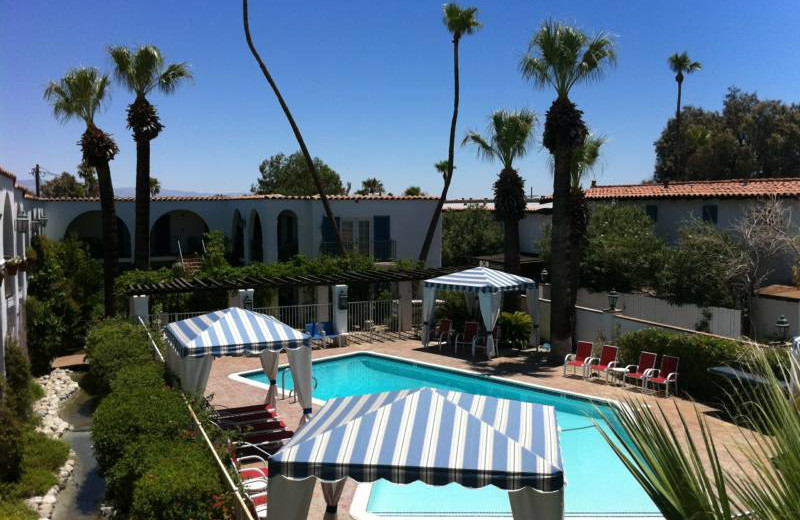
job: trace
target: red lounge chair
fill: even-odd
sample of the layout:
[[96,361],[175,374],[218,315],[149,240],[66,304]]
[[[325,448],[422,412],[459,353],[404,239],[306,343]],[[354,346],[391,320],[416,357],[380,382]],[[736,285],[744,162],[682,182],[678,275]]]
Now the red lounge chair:
[[674,356],[664,355],[659,369],[653,371],[652,375],[647,378],[644,383],[645,387],[649,384],[654,384],[656,387],[656,392],[659,386],[665,387],[665,396],[669,398],[669,392],[670,384],[673,384],[673,393],[677,393],[677,385],[679,358]]
[[447,318],[442,318],[439,323],[438,326],[429,333],[429,344],[435,341],[441,352],[443,343],[445,345],[449,345],[452,328],[452,320]]
[[586,364],[587,360],[591,359],[593,347],[592,342],[582,341],[578,341],[577,346],[576,353],[568,354],[565,358],[563,372],[563,376],[567,377],[567,367],[571,368],[574,376],[577,368],[581,367],[582,374],[585,378],[586,372]]
[[[475,360],[477,356],[477,351],[482,350],[485,352],[487,351],[487,347],[486,343],[488,338],[488,336],[484,334],[479,337],[476,342],[472,353],[473,357],[473,360]],[[500,332],[500,327],[495,327],[492,332],[492,336],[494,341],[494,346],[495,352],[499,352]]]
[[617,366],[618,347],[609,345],[603,345],[601,354],[599,358],[593,357],[586,360],[586,363],[588,367],[587,373],[587,377],[590,377],[593,373],[597,372],[598,374],[605,373],[606,378],[606,382],[608,382],[609,371]]
[[[646,379],[652,375],[655,371],[654,367],[657,359],[657,354],[651,352],[643,351],[640,354],[638,365],[630,365],[626,366],[627,372],[624,377],[625,381],[629,380],[638,381],[642,388],[644,390]],[[631,383],[635,385],[637,383]]]
[[251,495],[246,495],[246,499],[252,513],[258,520],[267,519],[268,506],[267,493],[264,492]]
[[[259,493],[267,490],[268,482],[268,466],[264,457],[257,455],[251,455],[239,456],[237,453],[237,447],[232,441],[228,440],[227,447],[228,454],[232,465],[235,471],[238,475],[243,489],[246,493]],[[242,467],[241,463],[252,465],[247,467]]]
[[454,349],[457,354],[459,345],[464,345],[468,346],[470,352],[474,352],[474,345],[477,340],[479,328],[478,322],[470,321],[465,323],[464,332],[456,336],[454,343]]
[[277,416],[274,408],[266,404],[260,404],[256,405],[233,407],[213,406],[213,414],[218,417],[236,417],[256,413],[267,414],[273,417]]

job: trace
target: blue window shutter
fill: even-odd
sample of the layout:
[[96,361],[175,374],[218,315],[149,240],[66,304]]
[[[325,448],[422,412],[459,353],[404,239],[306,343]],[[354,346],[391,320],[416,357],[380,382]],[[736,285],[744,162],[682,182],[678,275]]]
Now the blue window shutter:
[[375,259],[381,261],[389,260],[393,257],[392,250],[390,224],[390,216],[373,216],[373,251]]
[[[336,235],[332,226],[330,220],[327,216],[323,216],[321,227],[322,241],[321,253],[326,254],[334,254],[338,251],[336,244]],[[340,227],[340,220],[338,216],[336,219],[337,227]]]

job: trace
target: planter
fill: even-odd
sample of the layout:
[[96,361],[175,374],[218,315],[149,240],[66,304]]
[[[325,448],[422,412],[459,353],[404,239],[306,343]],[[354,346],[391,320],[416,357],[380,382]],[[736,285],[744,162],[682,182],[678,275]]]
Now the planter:
[[19,265],[17,264],[6,264],[5,268],[8,275],[12,275],[10,276],[16,275],[19,269]]

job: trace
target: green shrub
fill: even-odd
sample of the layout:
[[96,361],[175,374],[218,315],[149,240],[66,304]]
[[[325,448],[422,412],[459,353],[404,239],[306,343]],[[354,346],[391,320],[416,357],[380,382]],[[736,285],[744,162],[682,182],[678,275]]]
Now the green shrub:
[[738,341],[697,334],[678,333],[655,329],[644,329],[626,334],[619,338],[617,343],[620,348],[620,359],[623,364],[638,364],[639,353],[643,350],[659,354],[659,360],[665,354],[680,357],[678,386],[680,390],[686,392],[695,399],[703,401],[715,400],[720,391],[717,381],[708,374],[708,368],[727,364],[735,366],[743,359],[745,351],[748,346]]
[[50,301],[41,299],[34,295],[29,295],[26,301],[26,313],[27,346],[32,362],[32,371],[37,375],[42,375],[49,372],[51,362],[56,352],[57,347],[61,344],[64,328],[63,319],[56,311]]
[[134,485],[133,498],[130,514],[131,520],[183,520],[190,518],[195,520],[221,518],[223,513],[214,507],[217,498],[224,490],[219,471],[205,447],[198,442],[184,442],[172,442],[160,456],[154,456]]
[[[16,499],[45,494],[48,489],[57,483],[56,473],[68,458],[69,448],[64,440],[48,438],[44,433],[35,432],[30,424],[22,427],[15,433],[13,445],[5,446],[0,446],[0,459],[5,460],[12,455],[18,457],[19,465],[18,475],[12,479],[0,478],[0,499]],[[8,427],[9,421],[3,421],[0,425],[0,431]]]
[[153,360],[153,352],[145,334],[140,326],[117,319],[110,319],[98,323],[87,333],[86,354],[89,369],[87,375],[90,384],[85,385],[87,389],[98,395],[107,395],[111,390],[111,383],[119,370],[126,366],[145,364]]
[[11,499],[9,500],[0,500],[0,517],[4,520],[38,520],[38,515],[20,499]]
[[30,364],[25,353],[14,339],[8,341],[5,354],[6,372],[6,402],[11,411],[23,422],[28,420],[31,415],[31,407],[34,399],[34,395],[31,386],[32,380]]
[[[20,423],[15,413],[10,410],[6,405],[0,408],[0,482],[14,482],[18,480],[21,475],[22,469],[22,431]],[[0,498],[5,494],[0,487]]]
[[108,471],[122,456],[126,445],[136,442],[142,436],[167,439],[185,436],[191,425],[191,420],[183,400],[177,391],[167,388],[138,387],[113,392],[102,400],[93,416],[92,438],[94,443],[96,458],[101,471]]
[[132,391],[136,389],[158,389],[165,386],[165,365],[155,361],[151,361],[141,365],[132,365],[123,367],[117,372],[116,376],[111,382],[111,388],[112,392],[121,392]]
[[506,312],[502,312],[497,322],[501,328],[501,341],[505,342],[515,348],[527,348],[533,328],[533,323],[530,314],[526,312],[519,311],[512,313]]

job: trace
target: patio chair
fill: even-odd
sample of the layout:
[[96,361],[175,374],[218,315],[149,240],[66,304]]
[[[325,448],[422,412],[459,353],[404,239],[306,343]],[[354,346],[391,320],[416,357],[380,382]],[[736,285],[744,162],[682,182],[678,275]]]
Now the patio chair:
[[652,352],[642,351],[639,357],[638,365],[628,365],[626,368],[627,372],[624,376],[624,381],[632,380],[634,381],[633,385],[637,386],[637,381],[643,390],[645,388],[644,383],[655,371],[654,367],[657,359],[657,354]]
[[576,374],[576,369],[581,368],[581,374],[584,378],[586,374],[586,366],[587,360],[591,359],[593,347],[593,343],[585,341],[578,341],[576,352],[566,355],[563,370],[563,376],[566,377],[568,368],[572,369],[572,375]]
[[586,360],[587,368],[586,378],[590,378],[594,372],[600,374],[605,373],[606,382],[608,382],[609,374],[611,369],[616,368],[617,364],[618,347],[609,345],[603,345],[600,357],[591,357]]
[[439,322],[438,326],[433,329],[429,332],[429,346],[434,340],[439,348],[440,352],[443,344],[447,346],[450,342],[452,331],[452,320],[448,318],[442,318]]
[[259,404],[257,405],[252,405],[236,407],[227,407],[220,405],[209,406],[208,408],[211,413],[212,418],[237,420],[239,418],[245,418],[254,414],[259,414],[263,416],[277,418],[276,410],[271,406],[267,404]]
[[[487,344],[488,334],[484,334],[479,336],[479,337],[475,343],[472,355],[474,361],[477,356],[477,351],[481,350],[485,353],[487,353],[487,357],[488,359],[487,347],[486,342]],[[492,332],[492,337],[494,341],[494,347],[496,352],[498,352],[500,343],[501,334],[500,327],[496,326]]]
[[[268,466],[265,458],[259,455],[248,455],[240,456],[237,452],[237,446],[229,439],[227,442],[227,449],[230,460],[234,470],[238,476],[243,490],[247,493],[258,493],[266,491],[268,484]],[[242,467],[242,464],[247,464],[247,467]]]
[[474,352],[475,346],[475,342],[477,341],[479,329],[479,323],[474,321],[467,321],[464,326],[464,332],[460,334],[456,335],[454,342],[454,350],[456,354],[458,351],[459,345],[464,345],[468,347],[470,352]]
[[253,514],[258,520],[267,519],[268,504],[266,491],[261,493],[257,493],[252,495],[246,494],[247,505],[249,506],[251,514]]
[[658,387],[663,386],[665,390],[665,397],[669,397],[669,392],[670,384],[673,384],[673,393],[677,392],[678,367],[680,358],[675,356],[664,355],[661,362],[659,369],[653,371],[652,373],[644,382],[645,388],[649,383],[656,386],[655,394]]

